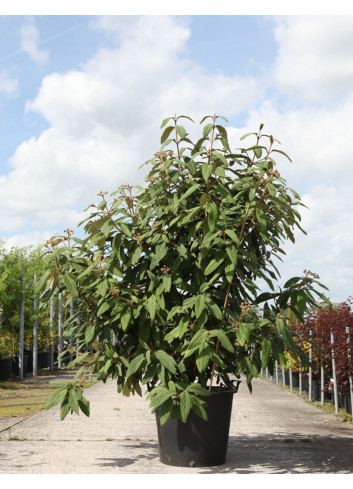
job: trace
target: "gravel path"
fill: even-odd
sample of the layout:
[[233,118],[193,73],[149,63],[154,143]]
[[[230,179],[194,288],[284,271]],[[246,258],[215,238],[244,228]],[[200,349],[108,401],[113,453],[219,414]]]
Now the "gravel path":
[[58,406],[25,419],[0,420],[0,473],[9,474],[198,474],[353,474],[353,426],[339,421],[292,394],[264,380],[256,379],[253,383],[253,394],[249,393],[244,381],[234,399],[226,464],[221,466],[202,468],[189,468],[166,466],[159,461],[155,418],[150,413],[148,403],[145,399],[134,396],[127,398],[117,394],[115,381],[100,383],[87,390],[85,395],[91,402],[91,415],[88,419],[83,415],[68,415],[64,421],[60,421]]

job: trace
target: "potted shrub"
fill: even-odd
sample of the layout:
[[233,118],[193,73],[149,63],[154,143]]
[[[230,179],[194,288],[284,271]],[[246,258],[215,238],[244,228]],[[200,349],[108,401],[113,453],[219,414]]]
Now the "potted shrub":
[[[60,290],[69,302],[73,297],[78,303],[77,313],[67,320],[66,335],[79,345],[77,357],[69,366],[81,365],[75,380],[56,392],[47,407],[61,403],[61,418],[72,412],[89,414],[89,404],[82,393],[86,374],[93,371],[103,382],[110,377],[117,380],[118,391],[127,396],[147,390],[151,409],[157,416],[161,460],[172,465],[214,465],[224,463],[232,398],[243,373],[249,388],[262,367],[272,370],[275,362],[283,363],[285,349],[305,363],[305,354],[297,347],[286,321],[287,307],[302,321],[306,307],[315,305],[315,294],[324,300],[316,275],[309,273],[288,280],[282,289],[275,290],[275,282],[280,277],[274,260],[284,254],[280,244],[287,239],[294,241],[293,229],[300,226],[299,195],[289,188],[275,167],[274,155],[286,155],[275,147],[275,138],[259,131],[246,136],[255,139],[247,148],[231,151],[222,117],[210,116],[200,121],[204,125],[200,139],[193,143],[181,122],[186,116],[166,118],[162,124],[161,148],[150,161],[145,188],[121,185],[108,200],[106,192],[100,192],[101,202],[90,206],[92,212],[84,222],[85,239],[75,238],[70,230],[47,241],[44,247],[53,263],[38,283],[39,289],[48,287],[42,298],[48,300],[55,290]],[[224,446],[212,454],[212,447],[220,430]],[[271,292],[260,291],[259,280],[268,285]],[[264,315],[257,312],[264,305]],[[181,434],[191,438],[180,440]]]

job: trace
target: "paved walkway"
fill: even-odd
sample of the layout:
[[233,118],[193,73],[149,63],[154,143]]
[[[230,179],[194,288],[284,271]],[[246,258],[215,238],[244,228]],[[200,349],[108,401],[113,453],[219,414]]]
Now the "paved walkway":
[[234,397],[229,443],[226,463],[221,466],[205,468],[185,468],[166,466],[159,462],[155,418],[150,413],[147,401],[136,396],[127,398],[117,394],[114,381],[98,384],[85,391],[91,402],[91,415],[88,419],[83,415],[69,415],[64,421],[60,421],[58,406],[23,420],[0,420],[0,473],[7,474],[91,474],[228,474],[353,474],[353,426],[339,421],[292,394],[264,380],[256,379],[253,383],[253,394],[249,393],[245,383],[241,384],[239,391]]

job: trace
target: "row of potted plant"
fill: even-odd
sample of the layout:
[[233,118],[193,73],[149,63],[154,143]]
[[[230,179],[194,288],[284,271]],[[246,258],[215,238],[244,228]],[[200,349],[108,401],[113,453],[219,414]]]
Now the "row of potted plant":
[[[325,376],[329,379],[333,377],[332,364],[334,359],[338,389],[339,393],[343,394],[350,391],[350,376],[353,376],[353,322],[352,299],[350,298],[345,302],[328,307],[326,306],[310,312],[307,316],[303,324],[297,323],[293,324],[293,331],[297,338],[298,343],[308,351],[309,345],[312,344],[313,372],[314,378],[319,378],[321,366],[324,368]],[[307,369],[304,368],[305,373]]]

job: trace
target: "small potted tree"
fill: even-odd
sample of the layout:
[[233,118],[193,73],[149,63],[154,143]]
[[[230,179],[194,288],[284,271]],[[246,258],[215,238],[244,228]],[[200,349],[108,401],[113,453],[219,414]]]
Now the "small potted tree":
[[[145,188],[122,185],[107,199],[107,192],[100,192],[101,202],[90,206],[92,212],[84,222],[85,239],[74,238],[68,229],[62,237],[55,236],[44,245],[52,264],[40,280],[39,287],[48,287],[43,297],[48,299],[55,290],[64,291],[69,302],[73,297],[78,304],[77,313],[69,318],[66,327],[67,338],[73,338],[77,356],[70,366],[81,365],[75,380],[54,394],[47,407],[61,403],[61,418],[72,412],[89,414],[89,404],[83,395],[84,379],[89,370],[104,382],[109,376],[117,380],[118,391],[127,396],[146,390],[152,412],[156,412],[161,462],[173,465],[217,465],[225,462],[232,399],[243,373],[250,390],[252,379],[258,375],[262,367],[272,370],[275,362],[283,363],[285,349],[305,363],[306,357],[296,345],[286,321],[287,307],[302,321],[306,307],[315,305],[315,295],[324,300],[317,278],[309,273],[288,280],[282,289],[275,290],[275,283],[279,276],[274,260],[284,254],[280,244],[287,239],[294,241],[293,229],[300,226],[299,195],[289,188],[275,167],[274,155],[286,155],[275,147],[275,138],[260,131],[243,136],[254,138],[249,147],[231,151],[223,117],[209,116],[200,121],[204,125],[199,139],[194,143],[180,122],[188,116],[166,118],[162,124],[161,148],[150,161]],[[259,281],[268,285],[270,292],[259,290]],[[264,315],[258,313],[258,307],[265,304]]]

